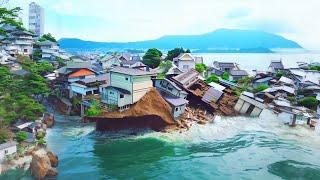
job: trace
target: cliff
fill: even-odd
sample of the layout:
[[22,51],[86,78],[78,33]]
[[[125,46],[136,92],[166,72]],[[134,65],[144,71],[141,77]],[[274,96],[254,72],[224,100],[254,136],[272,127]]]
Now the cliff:
[[96,121],[96,129],[101,131],[112,130],[116,130],[132,128],[151,128],[155,130],[160,130],[169,125],[176,124],[171,114],[171,108],[169,104],[164,100],[156,89],[152,88],[149,92],[142,97],[137,103],[130,107],[131,108],[122,112],[116,112],[106,113],[102,116],[98,117],[90,118],[89,119]]

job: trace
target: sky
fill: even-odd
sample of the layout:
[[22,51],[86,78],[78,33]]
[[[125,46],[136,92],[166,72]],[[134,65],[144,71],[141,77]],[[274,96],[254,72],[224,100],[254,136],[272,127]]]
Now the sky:
[[[305,48],[320,50],[320,13],[319,9],[320,5],[320,0],[33,0],[45,9],[45,33],[51,33],[58,38],[69,37],[78,38],[86,40],[101,41],[124,42],[155,39],[165,35],[182,35],[201,34],[213,31],[220,28],[261,30],[280,35],[297,42]],[[28,5],[32,0],[10,0],[8,7],[19,6],[23,8],[21,15],[24,23],[28,24]]]

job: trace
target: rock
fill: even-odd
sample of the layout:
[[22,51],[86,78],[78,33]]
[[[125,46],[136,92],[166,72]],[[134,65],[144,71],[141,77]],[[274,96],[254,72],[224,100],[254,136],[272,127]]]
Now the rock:
[[53,127],[54,123],[54,115],[50,113],[45,113],[43,119],[43,123],[46,124],[47,128],[49,128]]
[[46,151],[43,149],[36,150],[38,151],[33,152],[32,159],[30,166],[31,173],[34,177],[36,179],[43,179],[48,176],[53,176],[57,175],[57,170],[51,166],[51,163]]
[[48,170],[46,176],[50,177],[55,176],[59,175],[58,174],[58,171],[54,168],[52,168]]
[[53,153],[54,152],[48,151],[47,150],[47,155],[50,161],[52,167],[57,167],[58,165],[58,156]]

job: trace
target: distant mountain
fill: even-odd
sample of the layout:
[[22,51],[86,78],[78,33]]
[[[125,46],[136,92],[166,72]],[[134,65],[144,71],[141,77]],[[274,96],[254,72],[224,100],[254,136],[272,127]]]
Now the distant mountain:
[[125,49],[144,49],[153,48],[153,47],[166,50],[171,49],[177,47],[182,47],[202,51],[222,50],[224,52],[229,50],[233,51],[239,49],[246,49],[250,50],[255,49],[262,49],[287,48],[302,48],[299,44],[291,40],[289,40],[281,36],[261,31],[251,30],[222,29],[221,29],[208,33],[200,35],[176,35],[164,36],[160,38],[154,40],[150,40],[133,42],[122,43],[112,42],[103,42],[85,41],[80,39],[68,38],[63,38],[59,40],[60,46],[65,49],[92,50]]

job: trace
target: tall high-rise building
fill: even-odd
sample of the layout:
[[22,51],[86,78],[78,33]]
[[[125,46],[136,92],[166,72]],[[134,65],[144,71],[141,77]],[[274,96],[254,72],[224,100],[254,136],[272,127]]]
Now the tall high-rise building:
[[39,37],[44,34],[44,9],[39,5],[34,2],[33,2],[29,4],[29,30],[34,31],[37,37]]

